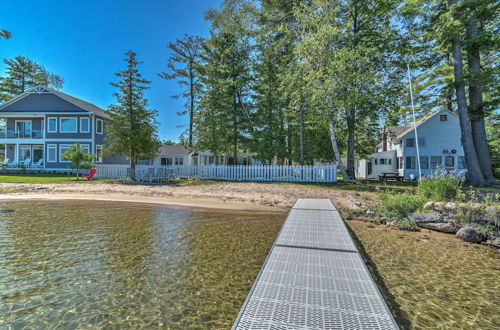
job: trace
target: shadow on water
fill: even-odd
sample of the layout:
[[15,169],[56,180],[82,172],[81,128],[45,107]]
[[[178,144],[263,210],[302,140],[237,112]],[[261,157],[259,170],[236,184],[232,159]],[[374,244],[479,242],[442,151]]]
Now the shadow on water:
[[400,307],[396,301],[396,299],[389,291],[378,271],[376,265],[367,253],[362,242],[358,238],[354,232],[346,222],[348,230],[356,245],[363,259],[379,289],[385,301],[393,315],[398,325],[402,329],[411,329],[411,323],[406,314]]

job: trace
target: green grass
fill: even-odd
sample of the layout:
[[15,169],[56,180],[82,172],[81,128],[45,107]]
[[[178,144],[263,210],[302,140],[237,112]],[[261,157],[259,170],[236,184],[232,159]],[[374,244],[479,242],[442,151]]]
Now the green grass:
[[[26,173],[20,174],[0,174],[0,182],[8,182],[31,183],[47,183],[70,182],[77,182],[75,175],[60,174],[38,173]],[[95,179],[88,182],[118,181],[116,180],[109,180]],[[87,182],[87,180],[80,178],[80,182]]]

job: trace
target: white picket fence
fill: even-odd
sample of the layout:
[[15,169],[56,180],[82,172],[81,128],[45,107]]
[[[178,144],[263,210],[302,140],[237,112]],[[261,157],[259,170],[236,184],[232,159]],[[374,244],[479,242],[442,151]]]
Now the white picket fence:
[[[198,166],[156,166],[138,165],[136,168],[136,178],[140,180],[149,181],[158,181],[162,179],[184,178],[189,179],[212,180],[245,181],[291,182],[337,182],[337,169],[335,165],[327,166],[291,166],[269,165],[220,165]],[[128,179],[128,165],[111,165],[97,164],[96,178],[119,179]]]

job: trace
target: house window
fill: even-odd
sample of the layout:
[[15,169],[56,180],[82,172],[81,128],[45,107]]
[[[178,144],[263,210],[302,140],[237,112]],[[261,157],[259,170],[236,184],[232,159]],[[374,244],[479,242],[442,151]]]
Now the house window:
[[161,166],[166,166],[167,164],[167,158],[161,158],[160,161]]
[[98,163],[102,163],[103,161],[103,146],[101,145],[97,145],[96,148],[95,162]]
[[49,117],[47,120],[47,132],[52,133],[56,133],[57,131],[57,117]]
[[62,154],[67,150],[69,149],[69,145],[67,144],[63,144],[59,145],[59,162],[71,162],[66,160],[65,161],[62,157]]
[[73,118],[75,117],[71,118],[60,118],[60,124],[59,131],[62,133],[76,133],[77,131],[77,118]]
[[81,146],[83,149],[84,153],[90,153],[90,148],[88,144],[81,144]]
[[392,165],[392,159],[388,159],[388,165]]
[[448,168],[452,168],[454,167],[454,163],[455,157],[453,156],[446,156],[445,159],[445,167]]
[[441,166],[442,162],[442,160],[441,156],[432,156],[430,157],[431,169],[435,169]]
[[181,157],[177,157],[176,159],[175,157],[175,165],[183,165],[183,160],[185,160]]
[[380,159],[380,165],[385,165],[386,163],[386,159]]
[[169,166],[173,165],[173,159],[171,158],[167,158],[167,162],[166,165]]
[[99,119],[96,119],[96,133],[99,134],[103,134],[104,126],[103,120]]
[[440,121],[443,121],[441,122],[446,121],[447,121],[447,115],[440,115]]
[[416,161],[415,157],[406,157],[406,169],[415,169],[415,159]]
[[413,138],[407,138],[406,141],[406,147],[415,147],[415,139]]
[[420,156],[420,168],[423,169],[429,169],[429,157],[427,156]]
[[47,147],[47,162],[57,162],[57,145],[55,144],[48,144]]
[[378,159],[374,159],[374,164],[377,165],[378,165]]
[[80,118],[80,132],[83,133],[89,133],[90,131],[90,118]]
[[461,169],[466,169],[466,164],[465,157],[463,156],[459,156],[458,159],[458,168]]

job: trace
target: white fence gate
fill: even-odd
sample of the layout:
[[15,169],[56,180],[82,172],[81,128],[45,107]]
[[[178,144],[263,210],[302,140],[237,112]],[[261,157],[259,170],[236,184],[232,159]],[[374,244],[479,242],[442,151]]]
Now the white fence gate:
[[[136,170],[136,178],[140,180],[153,181],[170,178],[181,178],[207,180],[250,181],[287,182],[337,182],[337,169],[335,165],[327,166],[291,166],[269,165],[235,165],[183,166],[159,166],[137,165]],[[128,179],[128,165],[96,165],[96,178],[103,178],[124,179]]]

